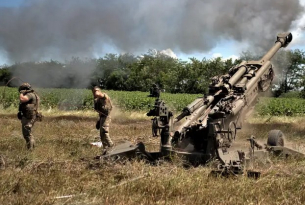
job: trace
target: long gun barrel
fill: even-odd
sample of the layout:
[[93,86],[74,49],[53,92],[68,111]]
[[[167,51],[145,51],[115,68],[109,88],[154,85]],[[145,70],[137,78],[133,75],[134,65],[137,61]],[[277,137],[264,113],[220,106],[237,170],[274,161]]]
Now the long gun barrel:
[[[277,39],[274,46],[263,56],[259,62],[262,64],[263,64],[271,60],[271,59],[275,54],[281,47],[286,47],[292,40],[292,34],[290,33],[280,33],[282,34],[278,34]],[[230,78],[229,83],[230,86],[234,86],[238,81],[247,71],[247,64],[249,64],[249,62],[244,61],[238,66],[240,66],[237,72]],[[267,66],[266,66],[264,67],[269,67]],[[256,75],[257,77],[257,72]]]
[[[195,100],[194,102],[201,100],[200,103],[196,103],[195,105],[199,106],[198,107],[196,110],[192,109],[188,111],[192,111],[187,115],[190,115],[186,121],[176,129],[177,134],[178,133],[181,133],[184,128],[189,126],[190,125],[194,122],[205,113],[206,110],[214,100],[214,97],[212,96],[207,96],[205,100],[201,99],[200,98]],[[193,105],[193,104],[190,104],[189,106],[184,109],[187,110],[187,108]],[[176,118],[176,122],[179,121],[177,120],[182,118],[178,118],[179,116]],[[181,115],[183,114],[184,115],[187,113],[185,112],[184,111]],[[199,104],[200,106],[197,105]]]
[[262,62],[270,61],[271,59],[275,54],[281,47],[287,47],[287,46],[292,40],[292,34],[287,32],[288,33],[282,33],[278,34],[277,39],[274,46],[261,58],[261,62],[264,63]]
[[255,75],[256,75],[256,77],[251,79],[247,84],[245,88],[250,89],[258,82],[259,78],[260,77],[266,72],[269,67],[270,69],[271,64],[270,60],[281,47],[286,47],[292,40],[292,34],[290,33],[280,33],[282,34],[278,34],[277,39],[274,46],[261,58],[260,63],[264,64],[263,65]]
[[[224,112],[228,114],[236,116],[244,108],[246,104],[251,104],[257,96],[259,91],[265,91],[270,85],[273,79],[273,73],[272,66],[270,61],[271,59],[281,47],[286,47],[292,40],[292,33],[281,33],[277,35],[277,39],[274,45],[259,61],[243,61],[238,65],[232,68],[229,72],[229,74],[218,77],[211,83],[208,97],[203,98],[199,98],[192,102],[191,104],[184,108],[182,113],[176,117],[174,123],[175,123],[188,116],[187,120],[177,127],[176,128],[176,134],[180,134],[183,130],[199,120],[203,121],[207,116],[208,114],[218,112]],[[228,101],[232,102],[232,106],[225,104]]]
[[178,122],[179,121],[186,116],[190,115],[199,108],[203,106],[204,104],[204,99],[202,98],[197,98],[197,99],[193,101],[193,102],[183,109],[182,113],[178,116],[175,118],[175,122]]
[[[245,96],[247,97],[247,101],[243,99],[240,99],[234,103],[234,107],[232,110],[232,114],[236,115],[246,104],[251,104],[257,96],[255,89],[258,88],[262,91],[265,91],[269,87],[272,80],[273,80],[273,73],[272,66],[270,61],[272,58],[281,47],[286,47],[292,40],[292,33],[281,33],[277,35],[277,39],[273,47],[258,61],[253,61],[243,62],[243,68],[247,68],[249,69],[240,76],[240,72],[236,72],[234,76],[230,80],[236,75],[236,79],[241,78],[244,74],[244,76],[237,87],[241,87],[245,84],[244,88]],[[270,83],[264,86],[264,81],[270,81]],[[249,74],[251,72],[253,77],[249,77],[247,74],[245,75],[246,72]],[[272,76],[267,76],[271,74]]]

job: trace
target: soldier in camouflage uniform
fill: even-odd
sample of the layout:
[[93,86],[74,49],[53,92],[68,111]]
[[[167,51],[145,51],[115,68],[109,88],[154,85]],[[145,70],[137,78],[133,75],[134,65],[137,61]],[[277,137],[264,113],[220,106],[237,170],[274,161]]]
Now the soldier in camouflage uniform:
[[32,131],[32,127],[33,127],[37,117],[39,98],[37,94],[31,89],[31,85],[27,83],[23,83],[19,88],[20,97],[19,95],[20,102],[19,106],[18,119],[20,119],[21,120],[23,136],[26,141],[26,145],[28,149],[33,149],[35,145],[35,141],[31,131]]
[[111,139],[109,135],[109,125],[111,121],[110,114],[110,113],[112,109],[112,105],[110,97],[105,93],[102,92],[98,86],[95,86],[92,90],[94,97],[94,108],[99,114],[100,119],[99,120],[96,125],[96,128],[100,130],[100,137],[103,145],[103,149],[109,148],[114,146],[114,144]]

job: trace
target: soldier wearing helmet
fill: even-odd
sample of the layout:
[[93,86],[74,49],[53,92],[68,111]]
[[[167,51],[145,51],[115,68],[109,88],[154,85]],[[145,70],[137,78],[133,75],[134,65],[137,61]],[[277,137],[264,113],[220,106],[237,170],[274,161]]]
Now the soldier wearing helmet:
[[154,83],[150,89],[150,93],[149,97],[155,97],[159,98],[160,96],[160,90],[158,86],[156,86],[158,85]]
[[110,98],[107,94],[102,92],[100,88],[98,86],[94,86],[96,87],[93,87],[92,91],[94,98],[94,108],[99,114],[99,120],[97,121],[96,128],[100,130],[100,136],[103,146],[104,152],[108,148],[113,147],[114,144],[111,139],[109,135],[109,126],[111,121],[110,114],[110,113],[112,109],[112,103]]
[[18,89],[20,94],[19,97],[20,102],[19,106],[18,119],[20,119],[21,120],[23,136],[26,141],[26,145],[28,149],[33,149],[35,145],[35,142],[32,133],[32,127],[33,127],[36,120],[37,120],[38,112],[39,98],[37,94],[32,89],[30,84],[28,83],[23,83]]

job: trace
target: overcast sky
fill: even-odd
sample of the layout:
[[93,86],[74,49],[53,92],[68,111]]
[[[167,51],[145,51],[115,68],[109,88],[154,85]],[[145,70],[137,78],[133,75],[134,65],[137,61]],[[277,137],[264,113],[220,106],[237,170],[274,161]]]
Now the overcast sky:
[[265,51],[274,43],[277,32],[290,31],[294,34],[293,44],[288,48],[305,48],[304,39],[305,15],[304,8],[305,0],[217,0],[170,0],[166,1],[160,0],[111,0],[13,0],[0,0],[0,65],[17,62],[47,60],[53,59],[62,61],[73,56],[84,57],[101,57],[108,53],[122,53],[129,52],[137,55],[145,53],[150,49],[164,50],[182,59],[186,59],[190,57],[195,57],[199,59],[205,57],[209,58],[221,56],[225,58],[236,57],[244,50],[257,51]]

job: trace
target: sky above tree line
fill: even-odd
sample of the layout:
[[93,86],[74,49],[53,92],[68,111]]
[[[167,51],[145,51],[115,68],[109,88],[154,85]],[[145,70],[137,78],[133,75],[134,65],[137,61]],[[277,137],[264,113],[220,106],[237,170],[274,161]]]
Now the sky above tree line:
[[0,0],[0,65],[26,61],[57,60],[62,61],[73,56],[95,58],[102,57],[107,53],[131,53],[138,55],[145,53],[150,49],[155,49],[184,60],[193,57],[198,59],[218,57],[229,58],[237,58],[242,51],[263,52],[272,46],[276,38],[276,34],[283,31],[291,31],[295,39],[287,49],[304,49],[305,12],[304,10],[305,0],[259,0],[255,1],[235,0],[228,1],[224,0],[215,1],[211,0],[195,0],[191,1],[183,0],[161,1],[139,0],[116,0],[112,1],[104,0],[89,1],[73,0]]

